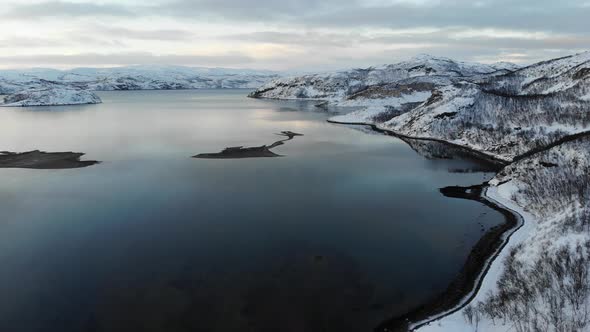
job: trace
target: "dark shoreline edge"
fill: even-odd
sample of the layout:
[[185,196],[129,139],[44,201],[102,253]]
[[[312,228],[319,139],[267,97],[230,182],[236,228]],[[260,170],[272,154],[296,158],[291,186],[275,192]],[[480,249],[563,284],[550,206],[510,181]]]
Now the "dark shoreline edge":
[[[505,222],[490,229],[479,239],[472,249],[466,261],[455,278],[443,292],[438,294],[426,303],[415,308],[405,314],[389,319],[378,326],[374,331],[412,331],[459,311],[469,304],[475,297],[482,286],[484,278],[495,260],[509,242],[511,236],[524,225],[522,217],[515,212],[486,197],[485,193],[488,188],[487,182],[482,184],[466,187],[454,186],[441,188],[440,192],[446,197],[470,200],[479,202],[500,213],[504,216]],[[416,325],[410,328],[411,323]]]
[[[400,332],[413,331],[460,310],[469,304],[477,294],[492,264],[508,243],[513,234],[525,224],[523,218],[516,212],[511,210],[487,197],[486,193],[489,186],[487,182],[481,184],[467,187],[455,186],[441,188],[440,192],[447,197],[477,201],[500,213],[504,216],[505,222],[490,229],[479,239],[472,249],[466,261],[455,278],[443,292],[435,296],[427,302],[402,315],[388,319],[373,330],[380,332]],[[433,138],[413,137],[399,134],[393,131],[380,128],[373,124],[348,122],[342,122],[327,120],[327,122],[335,124],[368,126],[374,131],[398,138],[404,141],[409,140],[418,140],[438,142],[464,151],[474,157],[496,165],[500,169],[510,164],[510,162],[467,147],[442,140]],[[419,324],[414,326],[410,324]]]
[[423,137],[414,137],[401,134],[394,131],[381,128],[374,124],[369,123],[349,122],[341,122],[328,119],[328,123],[344,125],[364,126],[369,127],[374,131],[390,136],[398,138],[404,141],[407,139],[412,140],[438,142],[466,152],[476,158],[494,164],[500,168],[502,168],[512,163],[512,161],[505,160],[489,154],[458,144],[435,138]]

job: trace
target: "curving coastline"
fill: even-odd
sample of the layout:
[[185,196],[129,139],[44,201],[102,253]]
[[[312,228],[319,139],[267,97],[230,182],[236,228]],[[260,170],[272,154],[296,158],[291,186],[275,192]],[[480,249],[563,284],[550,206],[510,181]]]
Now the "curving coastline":
[[[513,234],[524,225],[524,218],[516,211],[511,209],[487,195],[489,187],[488,182],[468,187],[453,186],[441,188],[440,192],[447,197],[477,201],[499,212],[504,216],[505,222],[490,229],[479,239],[472,249],[465,263],[447,289],[435,296],[428,302],[417,307],[402,315],[387,320],[378,326],[374,331],[387,332],[403,332],[416,330],[435,321],[459,311],[471,302],[477,295],[483,284],[484,280],[492,265],[507,245]],[[398,138],[407,143],[407,140],[419,140],[437,142],[464,151],[474,157],[497,166],[497,171],[511,163],[507,161],[464,146],[433,138],[417,137],[411,137],[367,123],[347,123],[330,120],[326,122],[337,124],[368,126],[374,131]]]
[[458,187],[458,186],[442,188],[441,193],[448,197],[477,201],[501,213],[505,217],[505,222],[492,228],[481,237],[472,249],[465,263],[447,289],[427,303],[418,307],[407,313],[384,322],[377,331],[413,331],[462,310],[466,306],[477,296],[484,283],[485,278],[496,260],[509,243],[512,237],[524,224],[524,218],[517,212],[496,201],[487,195],[488,185],[484,184],[467,187]]

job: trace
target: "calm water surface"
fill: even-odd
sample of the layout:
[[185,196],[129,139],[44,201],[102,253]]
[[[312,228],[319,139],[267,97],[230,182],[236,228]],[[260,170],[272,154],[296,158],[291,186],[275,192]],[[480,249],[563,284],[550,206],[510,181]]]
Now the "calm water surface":
[[[405,311],[443,290],[460,268],[482,231],[502,221],[502,216],[479,203],[443,197],[437,190],[443,186],[477,184],[489,175],[482,173],[455,173],[448,170],[473,167],[469,161],[426,159],[397,139],[324,122],[329,116],[306,103],[246,99],[247,90],[191,91],[104,92],[102,105],[0,110],[0,150],[19,151],[34,150],[87,152],[86,158],[104,161],[99,165],[75,170],[40,170],[0,169],[0,331],[20,332],[53,331],[368,331],[387,318]],[[285,157],[231,160],[205,160],[188,158],[198,153],[215,152],[229,146],[272,144],[283,129],[306,134],[272,150]]]

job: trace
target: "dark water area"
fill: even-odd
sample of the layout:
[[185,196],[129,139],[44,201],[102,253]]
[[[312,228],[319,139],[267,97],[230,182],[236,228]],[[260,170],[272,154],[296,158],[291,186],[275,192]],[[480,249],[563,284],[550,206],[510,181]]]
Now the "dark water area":
[[[477,202],[445,197],[439,191],[441,187],[478,184],[492,176],[479,163],[451,156],[437,158],[445,147],[411,146],[398,139],[325,122],[329,115],[309,103],[247,99],[245,90],[187,91],[100,92],[104,104],[68,107],[3,109],[0,113],[0,150],[20,152],[35,150],[84,152],[87,159],[102,162],[86,168],[56,170],[0,169],[0,331],[127,331],[370,331],[381,322],[408,310],[444,290],[459,270],[483,231],[502,222],[502,215]],[[258,146],[275,141],[282,130],[305,134],[271,150],[282,158],[196,159],[190,156],[237,146]]]

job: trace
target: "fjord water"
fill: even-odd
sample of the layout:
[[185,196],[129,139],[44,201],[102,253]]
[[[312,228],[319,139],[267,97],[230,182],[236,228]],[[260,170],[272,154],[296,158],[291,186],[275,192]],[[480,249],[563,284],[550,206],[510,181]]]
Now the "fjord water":
[[[489,174],[478,172],[448,172],[475,166],[468,160],[426,159],[398,139],[325,122],[329,115],[309,103],[247,99],[245,90],[203,90],[185,91],[101,92],[102,105],[0,110],[0,150],[19,151],[33,150],[86,152],[86,158],[103,162],[88,168],[65,170],[0,169],[0,331],[369,331],[380,322],[424,302],[448,285],[485,229],[502,222],[502,215],[476,202],[443,197],[438,190],[443,186],[480,184]],[[226,147],[271,144],[284,129],[305,134],[273,149],[279,158],[208,160],[189,158],[198,153],[217,152]]]

